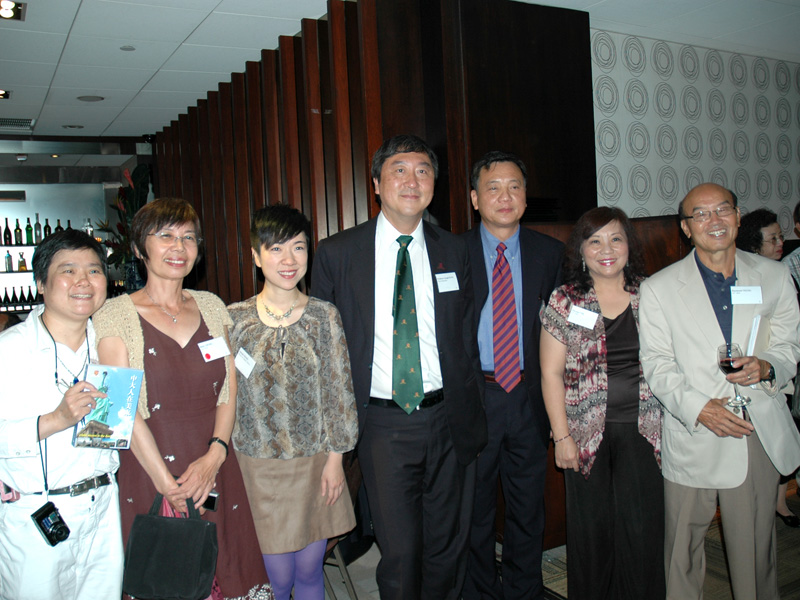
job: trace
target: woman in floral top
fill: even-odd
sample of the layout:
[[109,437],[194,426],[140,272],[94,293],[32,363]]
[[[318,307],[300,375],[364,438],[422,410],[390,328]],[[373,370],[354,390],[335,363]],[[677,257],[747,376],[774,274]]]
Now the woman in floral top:
[[571,598],[592,599],[664,599],[663,533],[664,529],[663,483],[660,472],[660,446],[661,408],[643,378],[639,361],[638,322],[639,286],[643,271],[641,245],[626,214],[618,208],[600,207],[586,213],[577,221],[566,247],[564,270],[565,284],[554,291],[542,316],[541,358],[543,394],[554,440],[557,467],[565,469],[567,504],[568,591]]

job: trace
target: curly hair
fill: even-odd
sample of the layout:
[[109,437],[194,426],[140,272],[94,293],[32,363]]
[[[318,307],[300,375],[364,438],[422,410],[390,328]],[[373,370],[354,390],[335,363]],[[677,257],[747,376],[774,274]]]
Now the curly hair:
[[565,283],[574,285],[578,291],[586,293],[593,285],[590,273],[583,268],[583,256],[581,251],[583,243],[599,230],[611,222],[616,221],[620,224],[627,239],[628,247],[628,260],[623,271],[626,290],[631,291],[637,287],[639,283],[644,277],[643,248],[640,240],[631,222],[623,210],[613,207],[597,207],[586,212],[577,221],[566,244],[563,267]]
[[762,231],[763,228],[778,222],[777,214],[768,209],[762,208],[753,211],[742,217],[736,240],[736,248],[753,253],[758,253],[764,241]]

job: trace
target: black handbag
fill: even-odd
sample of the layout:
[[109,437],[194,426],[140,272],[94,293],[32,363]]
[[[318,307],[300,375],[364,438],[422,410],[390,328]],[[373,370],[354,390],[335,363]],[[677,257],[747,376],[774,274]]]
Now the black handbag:
[[123,591],[132,597],[153,600],[200,600],[210,595],[215,574],[218,549],[216,524],[201,519],[190,498],[187,504],[189,518],[177,518],[158,515],[164,497],[158,492],[149,513],[136,515],[127,543],[124,562]]

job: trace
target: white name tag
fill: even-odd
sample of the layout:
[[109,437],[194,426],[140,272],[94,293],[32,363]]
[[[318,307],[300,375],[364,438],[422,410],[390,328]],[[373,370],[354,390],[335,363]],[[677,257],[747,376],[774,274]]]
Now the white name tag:
[[198,346],[205,361],[208,362],[230,355],[230,351],[225,339],[220,337],[198,343]]
[[242,373],[245,378],[249,378],[255,365],[255,361],[244,348],[241,348],[236,355],[234,362],[237,369]]
[[568,316],[568,321],[575,324],[588,329],[593,329],[599,316],[597,313],[573,305]]
[[459,291],[459,286],[456,274],[453,271],[448,273],[442,273],[436,274],[437,286],[440,293],[455,291]]
[[731,301],[733,305],[742,304],[762,304],[762,293],[761,286],[731,286]]

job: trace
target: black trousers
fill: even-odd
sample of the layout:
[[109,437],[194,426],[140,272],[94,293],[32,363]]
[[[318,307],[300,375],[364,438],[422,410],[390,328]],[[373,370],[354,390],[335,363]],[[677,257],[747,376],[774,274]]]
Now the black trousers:
[[663,479],[654,456],[653,448],[638,432],[636,423],[624,424],[606,423],[603,438],[587,481],[580,472],[565,471],[566,495],[568,596],[582,600],[659,600],[665,598],[665,583],[663,546],[664,534],[664,502]]
[[[541,599],[543,592],[541,565],[544,527],[544,489],[547,459],[547,447],[540,434],[541,427],[548,427],[548,423],[537,423],[523,382],[508,394],[497,383],[486,383],[485,402],[488,425],[489,443],[477,458],[477,477],[470,540],[469,560],[463,594],[464,600],[494,599],[517,600]],[[499,478],[502,486],[505,504],[505,516],[502,561],[502,584],[498,575],[495,562],[497,483]]]
[[370,406],[358,450],[377,542],[381,551],[381,559],[377,568],[376,577],[382,600],[440,600],[455,599],[462,585],[468,533],[462,525],[462,511],[468,509],[473,491],[467,467],[458,463],[444,409],[444,402],[433,407],[414,411],[409,415],[398,408]]

